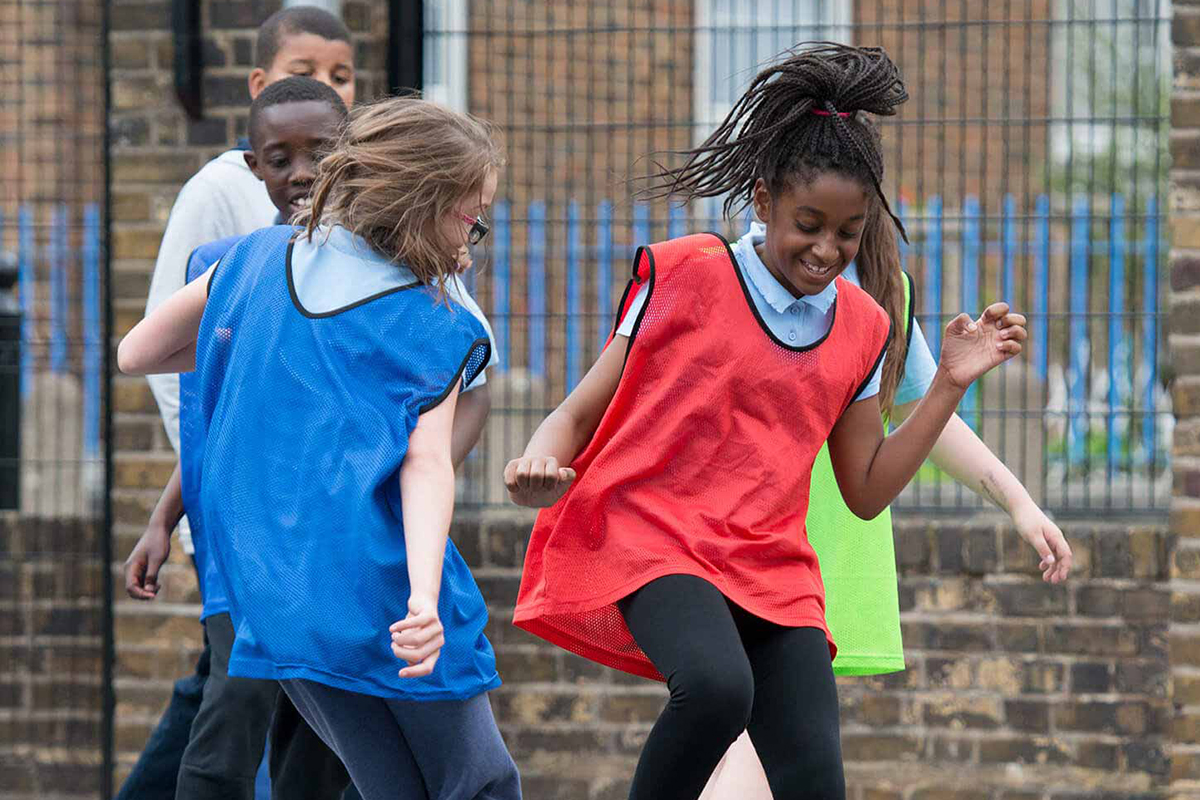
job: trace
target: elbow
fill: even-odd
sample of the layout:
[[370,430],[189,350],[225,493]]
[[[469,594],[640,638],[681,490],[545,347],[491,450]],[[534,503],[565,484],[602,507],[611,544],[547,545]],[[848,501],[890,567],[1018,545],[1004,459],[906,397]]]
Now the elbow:
[[117,352],[117,366],[119,371],[126,375],[141,375],[145,374],[144,369],[145,365],[138,360],[136,353],[136,348],[130,343],[129,336],[125,336],[118,345]]
[[865,521],[869,521],[878,516],[888,507],[887,503],[880,504],[867,498],[857,496],[853,498],[844,496],[843,498],[851,512],[857,517]]
[[444,477],[448,475],[450,481],[454,481],[454,467],[451,455],[448,449],[436,451],[410,448],[406,453],[401,466],[400,475],[402,480],[414,478]]

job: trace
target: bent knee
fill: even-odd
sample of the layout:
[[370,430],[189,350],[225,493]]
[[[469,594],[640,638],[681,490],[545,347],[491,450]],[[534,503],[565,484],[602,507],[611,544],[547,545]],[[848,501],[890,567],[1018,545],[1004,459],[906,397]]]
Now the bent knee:
[[679,712],[687,715],[694,724],[713,726],[729,735],[731,741],[745,729],[750,719],[754,696],[753,677],[748,667],[744,670],[734,669],[699,669],[686,674],[672,677],[670,702]]

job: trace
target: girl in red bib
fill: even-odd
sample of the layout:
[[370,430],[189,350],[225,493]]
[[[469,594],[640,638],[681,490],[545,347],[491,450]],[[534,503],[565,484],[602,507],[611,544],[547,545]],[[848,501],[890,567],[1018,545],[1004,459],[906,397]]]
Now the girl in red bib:
[[[860,251],[901,228],[881,190],[883,166],[878,134],[862,112],[889,115],[908,97],[894,65],[880,49],[825,45],[796,54],[758,76],[718,130],[676,170],[665,172],[657,190],[685,198],[728,195],[725,212],[752,201],[767,224],[765,241],[755,250],[766,273],[753,275],[715,234],[688,236],[639,249],[613,337],[583,381],[540,426],[521,457],[507,464],[504,478],[515,503],[541,508],[528,549],[514,624],[578,654],[626,672],[668,682],[671,699],[649,736],[633,780],[632,800],[695,800],[729,745],[746,728],[758,752],[775,798],[844,798],[832,640],[824,620],[824,591],[818,564],[804,528],[813,460],[826,439],[840,490],[853,513],[868,519],[883,510],[917,471],[967,388],[979,376],[1021,351],[1025,319],[997,302],[975,320],[962,313],[946,328],[940,364],[928,393],[904,424],[885,439],[877,393],[879,371],[890,333],[889,317],[865,292],[839,276]],[[775,286],[808,303],[793,325],[769,296]]]

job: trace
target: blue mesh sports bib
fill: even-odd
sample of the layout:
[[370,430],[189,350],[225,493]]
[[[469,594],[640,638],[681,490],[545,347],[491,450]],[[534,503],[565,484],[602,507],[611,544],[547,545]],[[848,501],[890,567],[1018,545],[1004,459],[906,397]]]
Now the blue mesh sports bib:
[[[216,614],[230,611],[223,582],[210,555],[210,546],[205,533],[199,506],[199,468],[204,446],[204,425],[199,413],[198,393],[199,385],[197,373],[193,371],[179,375],[179,411],[181,482],[183,502],[191,532],[203,606],[201,620]],[[242,236],[233,236],[202,245],[189,256],[185,282],[189,283],[201,275],[224,255]]]
[[464,699],[499,685],[492,648],[483,634],[487,609],[467,566],[452,543],[447,544],[439,605],[446,641],[432,676],[400,680],[397,673],[405,664],[392,656],[388,626],[406,615],[409,594],[398,473],[419,414],[436,405],[463,382],[470,383],[487,362],[489,348],[483,327],[464,308],[448,306],[415,281],[328,313],[313,314],[302,308],[291,283],[291,227],[281,226],[252,233],[233,246],[222,260],[212,283],[197,346],[199,413],[205,428],[199,491],[200,516],[218,569],[227,589],[237,635],[229,667],[230,675],[271,679],[306,678],[349,691],[412,700]]

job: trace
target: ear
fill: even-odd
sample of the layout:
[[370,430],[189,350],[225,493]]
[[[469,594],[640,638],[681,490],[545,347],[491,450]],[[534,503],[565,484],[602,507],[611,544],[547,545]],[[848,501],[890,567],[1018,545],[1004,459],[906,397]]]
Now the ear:
[[771,210],[771,194],[765,182],[762,178],[757,178],[752,191],[752,197],[753,207],[756,215],[761,221],[765,223],[769,221]]
[[252,102],[260,94],[267,84],[267,74],[265,70],[261,68],[256,68],[249,73],[248,82],[248,89]]
[[244,153],[244,158],[248,167],[258,180],[264,180],[263,176],[259,173],[257,158],[253,150],[246,150]]

